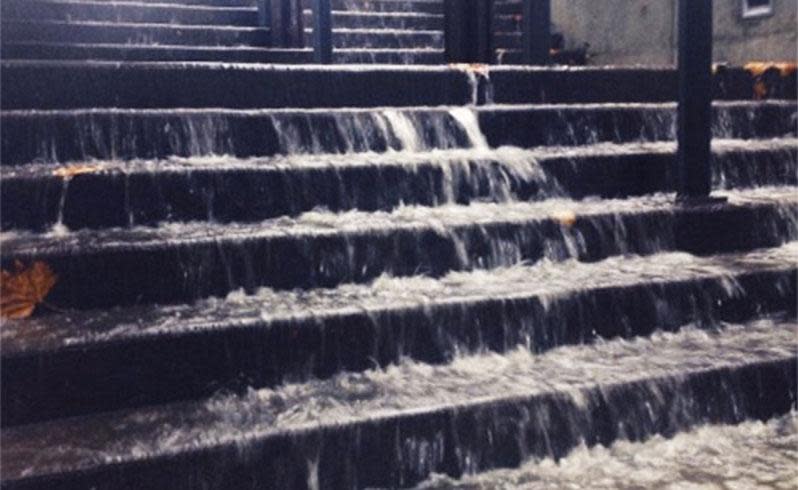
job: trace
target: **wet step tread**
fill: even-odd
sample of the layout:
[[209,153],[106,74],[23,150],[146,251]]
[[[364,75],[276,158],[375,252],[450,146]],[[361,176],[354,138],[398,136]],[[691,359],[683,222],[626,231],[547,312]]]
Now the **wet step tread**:
[[[276,48],[253,46],[208,46],[90,43],[61,43],[9,42],[3,44],[3,55],[6,60],[30,60],[34,59],[51,60],[85,59],[142,62],[156,61],[171,62],[187,61],[192,62],[264,63],[287,63],[296,64],[309,63],[312,59],[313,53],[310,48]],[[367,48],[355,49],[336,49],[333,55],[337,63],[380,63],[431,64],[442,63],[444,56],[444,50],[411,48],[405,49],[398,48],[376,49]]]
[[[15,165],[29,162],[150,159],[212,155],[229,155],[241,158],[296,153],[386,152],[390,149],[430,150],[473,147],[477,139],[494,148],[504,146],[527,147],[594,144],[600,142],[665,141],[674,139],[676,104],[595,104],[478,106],[469,108],[420,107],[357,109],[202,109],[198,108],[144,109],[10,110],[0,112],[4,133],[2,144],[2,165]],[[256,102],[268,107],[296,97],[295,105],[303,105],[334,93],[351,92],[352,87],[369,87],[369,78],[341,74],[334,80],[327,79],[326,91],[295,91],[288,96],[278,91],[247,91],[257,101],[237,98],[238,87],[227,79],[222,68],[213,80],[226,85],[225,97],[199,93],[187,73],[184,80],[195,89],[191,92],[160,86],[155,72],[147,80],[155,88],[145,97],[137,90],[136,105],[158,105],[161,98],[175,97],[174,103],[244,106]],[[787,101],[761,102],[717,102],[714,107],[713,137],[743,139],[782,137],[792,131],[794,104]],[[294,73],[290,68],[272,81],[274,87],[307,82],[305,71]],[[374,78],[395,87],[409,81],[402,72],[374,71]],[[418,95],[407,91],[387,97],[451,97],[457,95],[441,86]],[[403,147],[403,133],[413,133],[412,147]],[[367,95],[369,105],[381,102]],[[400,121],[398,127],[389,121],[392,117]],[[323,70],[310,77],[324,77]],[[467,83],[459,87],[468,92]],[[112,95],[106,103],[114,104]]]
[[347,213],[334,213],[322,210],[305,213],[293,218],[283,217],[254,224],[219,224],[208,222],[163,223],[161,227],[140,227],[37,234],[11,231],[3,235],[3,255],[5,259],[23,259],[41,256],[71,256],[82,253],[96,253],[101,251],[152,250],[182,244],[216,243],[220,241],[295,236],[318,237],[345,234],[368,234],[381,235],[400,230],[427,230],[431,231],[496,225],[559,222],[562,212],[572,214],[576,220],[605,216],[639,215],[668,213],[674,215],[710,211],[717,212],[739,208],[761,208],[784,207],[788,209],[798,205],[798,194],[795,187],[786,186],[717,192],[718,196],[729,197],[729,202],[685,207],[675,205],[671,194],[650,195],[627,199],[586,200],[552,199],[536,202],[476,203],[466,206],[453,205],[437,207],[404,207],[391,212],[363,212],[355,210]]
[[23,3],[19,2],[3,2],[0,9],[4,21],[25,21],[33,23],[52,21],[59,21],[71,23],[88,22],[100,22],[147,25],[153,23],[179,25],[187,24],[228,26],[232,25],[258,27],[258,10],[252,7],[204,5],[191,5],[127,2],[118,2],[100,3],[88,1],[68,1],[34,0]]
[[50,43],[28,42],[9,42],[3,44],[3,54],[6,59],[83,59],[129,61],[149,61],[180,62],[178,61],[249,63],[294,63],[309,62],[312,58],[312,51],[308,49],[291,49],[254,46],[217,46],[183,45],[124,44],[104,43]]
[[[466,357],[440,368],[408,363],[382,371],[372,371],[359,375],[344,374],[333,379],[253,392],[245,397],[219,396],[204,402],[179,404],[53,421],[3,430],[3,483],[35,488],[62,485],[123,489],[168,482],[170,488],[191,488],[200,480],[207,489],[233,484],[237,488],[298,487],[317,480],[324,488],[338,485],[405,486],[419,482],[433,472],[455,475],[496,467],[518,465],[524,457],[561,457],[583,441],[589,446],[610,443],[620,438],[645,439],[655,434],[669,434],[703,423],[738,423],[750,417],[765,419],[788,412],[794,403],[795,321],[764,320],[711,333],[689,329],[633,342],[615,342],[559,349],[536,357],[523,350],[507,354]],[[211,464],[214,472],[196,473]]]
[[[292,65],[278,66],[226,63],[187,63],[137,62],[121,63],[90,61],[7,60],[0,63],[2,109],[103,107],[354,107],[439,105],[485,103],[488,86],[492,87],[492,102],[498,104],[636,102],[662,102],[675,100],[677,84],[675,70],[665,68],[562,68],[494,67],[482,74],[457,66],[347,66]],[[748,73],[741,70],[728,70],[715,99],[749,100],[753,98],[753,81]],[[276,90],[251,90],[255,86],[273,86]],[[375,85],[383,88],[378,93],[372,89]],[[220,84],[226,88],[222,93],[217,88]],[[196,45],[209,45],[197,39]],[[307,90],[294,90],[299,84]],[[82,40],[93,44],[99,40]],[[161,44],[175,44],[162,40]]]
[[[169,218],[174,221],[212,219],[218,222],[250,222],[286,215],[296,215],[322,206],[332,211],[358,209],[366,211],[389,210],[404,205],[464,204],[479,200],[538,200],[559,195],[582,199],[587,196],[622,197],[673,190],[672,165],[675,152],[674,142],[605,144],[570,147],[546,147],[528,150],[510,148],[488,149],[484,148],[375,154],[309,155],[246,159],[215,157],[141,161],[93,161],[88,174],[74,176],[66,184],[58,172],[69,169],[70,165],[34,164],[7,167],[0,182],[0,205],[3,209],[2,229],[47,230],[59,221],[70,229],[119,227],[155,223]],[[773,140],[714,140],[712,168],[716,186],[728,189],[770,185],[798,185],[798,138],[785,138]]]
[[215,25],[119,22],[97,21],[82,21],[76,22],[44,20],[35,22],[24,21],[2,20],[2,42],[62,42],[66,39],[74,43],[146,43],[150,44],[249,45],[267,46],[269,30],[265,28],[224,25]]
[[[272,324],[318,320],[339,316],[366,315],[379,316],[380,312],[443,308],[458,304],[464,307],[481,302],[501,302],[539,297],[549,303],[592,290],[643,287],[655,288],[664,284],[708,280],[725,281],[730,296],[741,293],[734,284],[737,277],[774,272],[791,273],[798,269],[798,242],[793,241],[779,247],[707,256],[697,256],[681,252],[669,252],[643,256],[619,256],[592,263],[569,260],[561,262],[548,261],[485,271],[455,272],[437,279],[429,277],[383,277],[370,284],[346,284],[330,290],[288,291],[261,290],[251,295],[235,292],[225,299],[210,299],[187,305],[173,305],[160,308],[132,307],[50,314],[7,323],[1,333],[0,355],[5,359],[21,356],[35,356],[61,349],[92,349],[119,342],[154,340],[163,337],[192,336],[227,329],[268,328]],[[537,352],[559,344],[532,345],[527,346]],[[636,325],[647,330],[655,326]],[[588,331],[597,326],[583,325]],[[593,335],[608,337],[594,330]],[[459,329],[459,324],[448,328]]]
[[292,218],[278,218],[253,224],[167,223],[161,226],[39,234],[15,232],[3,234],[3,266],[15,261],[45,260],[62,276],[51,294],[52,301],[64,307],[92,308],[135,303],[191,301],[203,297],[224,295],[238,288],[274,287],[279,289],[330,287],[346,282],[362,282],[386,273],[404,276],[424,272],[437,277],[451,270],[495,267],[554,255],[579,257],[585,260],[596,260],[619,253],[648,253],[675,249],[705,254],[779,245],[796,234],[794,213],[798,212],[798,194],[793,186],[724,192],[728,203],[690,207],[675,206],[671,194],[616,200],[575,201],[559,199],[530,203],[475,203],[469,206],[405,207],[390,213],[353,211],[342,213],[315,211]]
[[561,345],[590,343],[600,338],[647,336],[657,330],[675,330],[687,322],[745,321],[759,315],[795,310],[797,242],[776,248],[704,257],[678,253],[657,254],[649,257],[614,257],[598,263],[546,262],[497,270],[450,274],[439,279],[419,277],[380,279],[369,285],[343,285],[336,289],[301,292],[262,290],[250,296],[237,292],[224,299],[155,308],[137,307],[47,315],[5,324],[2,333],[2,420],[4,427],[50,419],[210,396],[219,389],[274,386],[286,380],[329,377],[342,370],[356,372],[409,359],[438,365],[466,352],[504,352],[521,346],[538,353]]

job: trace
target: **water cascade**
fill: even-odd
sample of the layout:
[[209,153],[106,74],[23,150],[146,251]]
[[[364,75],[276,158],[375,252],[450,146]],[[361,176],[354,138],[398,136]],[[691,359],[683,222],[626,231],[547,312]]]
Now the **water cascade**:
[[[743,467],[751,458],[747,442],[760,453],[762,466],[700,478],[746,485],[769,471],[777,486],[794,480],[792,441],[796,438],[796,264],[798,260],[798,150],[794,100],[751,101],[753,92],[725,94],[714,105],[713,186],[727,201],[686,207],[674,202],[674,106],[651,80],[673,74],[663,69],[462,68],[275,67],[256,65],[9,62],[2,93],[24,94],[33,69],[73,70],[96,83],[96,93],[77,97],[56,83],[2,108],[2,268],[42,261],[58,275],[56,285],[30,318],[4,321],[0,334],[3,488],[425,488],[576,485],[599,479],[611,487],[626,475],[643,486],[672,482],[710,460],[686,447],[718,452],[730,466]],[[341,56],[388,56],[369,45],[377,30],[398,51],[419,44],[430,16],[398,16],[392,24],[350,11],[389,3],[345,0],[333,14],[350,26],[335,29]],[[173,93],[175,103],[144,101],[116,77],[159,81],[159,93]],[[262,99],[256,87],[282,87],[288,81],[301,90]],[[389,2],[410,10],[438,2]],[[177,74],[190,73],[195,86],[188,92]],[[619,90],[607,93],[607,83],[598,76],[613,77]],[[546,95],[523,89],[532,78]],[[217,105],[204,99],[224,86]]]

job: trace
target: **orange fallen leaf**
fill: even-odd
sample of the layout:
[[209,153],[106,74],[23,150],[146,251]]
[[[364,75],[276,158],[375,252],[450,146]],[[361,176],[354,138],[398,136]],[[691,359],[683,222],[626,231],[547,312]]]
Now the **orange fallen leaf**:
[[454,63],[449,65],[451,68],[461,70],[461,71],[472,72],[482,75],[486,75],[489,73],[489,69],[488,65],[484,64],[476,63]]
[[769,90],[767,84],[762,80],[758,80],[754,83],[753,88],[754,98],[757,100],[762,100],[768,97]]
[[778,70],[779,74],[783,77],[790,75],[798,70],[798,64],[791,62],[751,62],[744,65],[744,69],[754,76],[760,76],[770,69]]
[[102,169],[97,165],[90,165],[84,164],[82,165],[73,165],[62,167],[56,169],[51,173],[55,176],[61,177],[65,179],[68,179],[74,176],[83,174],[94,173]]
[[47,264],[37,260],[27,267],[20,261],[15,261],[13,271],[0,270],[0,317],[11,319],[27,318],[32,314],[38,304],[42,303],[57,281],[57,276]]
[[567,227],[571,227],[575,224],[577,220],[577,216],[573,211],[569,210],[558,210],[553,213],[551,217],[562,225]]

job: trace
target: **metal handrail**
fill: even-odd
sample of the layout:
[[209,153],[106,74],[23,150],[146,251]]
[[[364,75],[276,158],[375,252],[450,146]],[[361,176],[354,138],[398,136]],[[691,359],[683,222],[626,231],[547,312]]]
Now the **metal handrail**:
[[[304,17],[303,12],[304,4],[303,0],[258,0],[259,25],[269,30],[270,46],[281,48],[305,48],[304,23]],[[314,63],[330,64],[333,58],[332,31],[332,17],[330,0],[310,0],[310,7],[312,14],[313,29],[312,42]]]

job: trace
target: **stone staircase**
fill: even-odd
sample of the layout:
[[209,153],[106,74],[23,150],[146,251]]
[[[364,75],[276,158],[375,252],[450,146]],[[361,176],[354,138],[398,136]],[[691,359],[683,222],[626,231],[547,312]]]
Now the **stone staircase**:
[[[137,0],[114,2],[94,0],[6,0],[2,6],[2,26],[3,58],[8,59],[65,59],[143,61],[219,61],[249,63],[307,63],[313,58],[310,49],[272,49],[268,29],[259,27],[257,10],[254,0]],[[394,0],[334,0],[333,8],[335,63],[443,63],[443,0],[406,1]],[[305,26],[312,26],[311,10],[305,10]],[[310,46],[312,30],[308,28],[306,46]]]
[[[3,59],[151,61],[219,61],[235,63],[307,63],[313,61],[310,48],[272,48],[268,29],[259,27],[255,0],[131,0],[107,2],[103,0],[6,0],[1,4]],[[334,63],[444,64],[443,0],[332,0]],[[511,64],[521,62],[521,1],[496,1],[494,19],[497,62]],[[308,7],[304,12],[305,46],[312,46],[312,12]],[[565,53],[555,56],[555,61],[569,63],[584,62]]]
[[703,425],[770,419],[795,409],[796,247],[798,224],[796,101],[752,101],[752,79],[747,73],[729,68],[718,81],[714,121],[713,180],[725,203],[685,206],[674,204],[673,178],[676,73],[666,69],[387,67],[250,66],[206,63],[135,63],[4,61],[1,69],[2,263],[45,261],[59,276],[54,289],[33,317],[2,324],[2,447],[3,489],[99,488],[329,488],[410,487],[438,473],[455,477],[518,465],[531,458],[562,458],[575,447],[669,435]]

